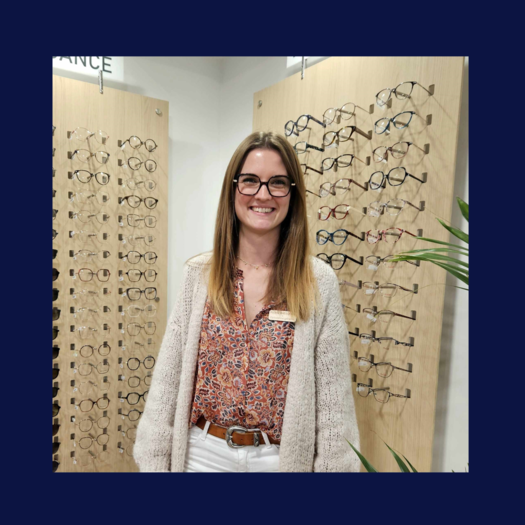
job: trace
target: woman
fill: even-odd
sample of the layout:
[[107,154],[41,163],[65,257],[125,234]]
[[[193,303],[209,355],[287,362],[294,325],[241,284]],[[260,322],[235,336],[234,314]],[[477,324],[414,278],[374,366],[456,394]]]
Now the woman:
[[183,283],[162,343],[144,412],[138,426],[134,457],[141,471],[206,472],[246,471],[251,472],[312,472],[359,471],[360,461],[346,440],[359,449],[359,437],[352,393],[349,363],[350,342],[342,308],[337,276],[329,265],[310,255],[304,181],[299,161],[291,145],[280,134],[256,132],[246,138],[235,151],[225,174],[217,216],[213,251],[190,259],[185,265]]

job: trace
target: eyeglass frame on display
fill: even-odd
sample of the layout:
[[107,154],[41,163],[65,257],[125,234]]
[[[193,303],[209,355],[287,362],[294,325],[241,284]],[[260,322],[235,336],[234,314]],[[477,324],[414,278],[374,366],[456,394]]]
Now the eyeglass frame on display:
[[[336,144],[332,147],[337,147],[342,142],[346,142],[351,140],[352,135],[356,132],[371,141],[371,136],[360,129],[354,125],[348,125],[350,126],[345,126],[337,131],[329,131],[324,134],[322,140],[324,148],[330,148],[334,144]],[[341,140],[340,136],[340,132],[348,128],[353,129],[348,138]],[[334,134],[332,141],[328,143],[325,143],[325,139],[329,134]]]
[[[361,241],[364,241],[364,237],[360,237],[344,229],[338,229],[331,233],[326,230],[318,230],[316,233],[316,240],[317,244],[321,246],[327,244],[328,241],[331,241],[334,245],[339,246],[345,243],[349,236],[356,238]],[[333,240],[335,233],[342,231],[346,233],[347,234],[344,240],[340,244],[337,243]],[[320,232],[326,232],[329,236],[324,243],[320,243],[318,239],[318,236]]]
[[[363,308],[362,311],[363,314],[367,313],[367,318],[371,320],[374,324],[378,319],[381,321],[381,317],[380,319],[379,314],[387,314],[392,315],[395,317],[399,317],[408,319],[414,321],[416,320],[415,317],[409,317],[402,314],[399,314],[390,310],[375,310],[372,308]],[[375,319],[368,317],[372,314]],[[383,321],[382,322],[386,323],[389,321]]]
[[[361,258],[361,262],[345,254],[341,253],[337,253],[330,255],[324,253],[320,253],[315,256],[324,262],[330,265],[330,266],[333,270],[337,271],[341,269],[345,266],[346,262],[347,258],[348,259],[360,265],[363,265],[362,259],[362,255],[360,258]],[[334,268],[332,264],[332,258],[337,255],[339,255],[344,257],[344,259],[343,263],[340,268]],[[318,256],[322,255],[325,256],[328,260],[328,261]]]
[[[332,215],[334,219],[339,220],[343,220],[348,216],[349,210],[353,210],[359,213],[364,216],[366,216],[364,213],[353,207],[349,205],[342,203],[344,204],[339,204],[334,207],[333,209],[328,206],[322,206],[318,211],[318,219],[324,221],[329,220]],[[340,206],[346,206],[346,210],[345,215],[341,218],[337,218],[335,215],[335,210]],[[326,218],[326,219],[321,218],[321,210],[324,208],[329,208],[330,212]]]
[[[422,87],[431,97],[434,93],[434,85],[429,86],[431,90],[427,90],[423,85],[416,81],[404,81],[399,84],[394,88],[384,88],[376,94],[376,103],[378,107],[382,107],[386,106],[391,99],[392,92],[393,92],[398,100],[406,100],[407,98],[411,98],[411,94],[415,85]],[[400,98],[398,95],[397,89],[404,84],[412,84],[409,94],[401,93],[402,97]],[[389,91],[388,99],[384,102],[380,101],[378,97],[382,91]]]
[[[416,238],[419,236],[413,234],[407,230],[395,227],[392,227],[384,230],[370,230],[366,232],[366,239],[369,244],[376,244],[383,240],[389,244],[383,237],[387,231],[392,230],[396,230],[400,231],[399,238],[390,244],[396,244],[402,237],[403,233],[407,233],[412,236]],[[374,242],[369,242],[369,236],[372,231],[378,231],[378,239]]]
[[[380,260],[378,264],[371,263],[369,260],[369,265],[374,265],[376,269],[368,267],[367,269],[372,269],[373,271],[377,271],[377,270],[381,264],[385,264],[384,261],[389,257],[394,258],[397,256],[393,255],[389,255],[382,258],[378,256],[372,255],[370,255],[365,258],[365,262],[366,261],[371,258],[375,258]],[[392,264],[395,266],[390,269],[395,269],[395,268],[399,262],[406,262],[418,267],[419,265],[419,261],[413,261],[407,260],[405,261],[396,261]]]
[[[362,287],[366,295],[374,295],[378,291],[384,297],[393,297],[396,293],[398,289],[415,294],[419,293],[418,292],[418,284],[414,285],[414,289],[408,289],[397,284],[391,283],[386,283],[378,284],[371,282],[363,282]],[[382,294],[380,290],[387,286],[393,286],[395,290],[390,296],[386,296]],[[367,287],[364,285],[372,285],[376,288]]]
[[[305,141],[299,141],[301,142],[297,142],[293,147],[297,155],[298,155],[306,153],[308,149],[314,149],[318,151],[325,152],[324,148],[320,148],[316,146],[312,145]],[[306,146],[304,151],[298,151],[297,148],[298,144],[302,144],[303,142]]]
[[[420,207],[419,207],[404,199],[391,199],[385,203],[379,201],[375,201],[369,204],[367,208],[367,216],[372,217],[378,218],[380,215],[384,215],[386,209],[395,209],[400,210],[394,214],[387,212],[389,216],[398,216],[403,210],[406,204],[407,204],[419,211],[424,211],[425,207],[424,201],[420,201]],[[404,204],[401,206],[390,205],[390,203],[394,202],[399,201]],[[371,206],[376,204],[380,206],[380,212]],[[375,212],[375,214],[370,214],[371,211]]]
[[[74,152],[68,151],[68,159],[72,160],[75,159],[75,156],[82,162],[88,163],[89,159],[93,157],[96,159],[99,164],[107,164],[108,160],[111,155],[107,152],[103,150],[96,151],[95,153],[91,153],[89,150],[83,149],[76,149]],[[97,157],[97,153],[102,153],[107,155],[106,160],[100,161]],[[79,156],[77,154],[84,151],[89,153],[85,161]]]
[[[88,170],[76,170],[73,172],[68,172],[68,178],[72,180],[76,177],[77,181],[81,183],[86,184],[90,182],[94,178],[99,185],[106,185],[110,182],[111,175],[105,172],[101,171],[93,173]],[[81,180],[78,174],[81,172],[85,172],[90,174],[89,180],[85,181]],[[107,176],[108,178],[107,182],[105,183],[99,181],[97,175],[101,174]]]
[[[381,346],[381,341],[384,340],[390,340],[394,341],[395,345],[395,346],[400,345],[405,346],[412,347],[415,345],[411,343],[401,342],[399,341],[394,338],[385,336],[386,337],[381,337],[377,338],[375,337],[371,334],[362,333],[360,334],[354,334],[352,335],[357,335],[360,339],[361,344],[366,345],[370,343],[371,342],[378,342]],[[364,336],[366,338],[370,341],[367,343],[363,343],[362,341]]]
[[[388,157],[388,151],[392,151],[392,157],[397,160],[404,158],[407,155],[411,145],[413,145],[422,151],[426,154],[428,153],[428,144],[425,145],[425,150],[416,145],[415,143],[407,141],[399,141],[389,147],[385,146],[380,146],[376,148],[372,151],[372,157],[375,163],[380,162],[387,161]],[[407,144],[407,151],[402,155],[398,157],[394,156],[393,149],[397,144]],[[385,148],[385,156],[379,160],[375,160],[376,151],[382,148]]]
[[[412,373],[412,369],[404,369],[396,366],[389,362],[380,362],[376,363],[364,357],[358,356],[357,359],[358,362],[357,365],[362,372],[366,372],[370,371],[372,367],[375,367],[375,370],[378,376],[385,378],[391,376],[394,370],[404,371],[408,373]],[[387,375],[383,375],[379,373],[377,367],[382,365],[388,365],[390,368],[390,373]],[[370,365],[367,370],[363,370],[359,365],[359,361],[365,361],[371,364]]]
[[[314,121],[326,129],[326,124],[318,120],[311,115],[307,114],[302,114],[295,122],[292,120],[287,121],[284,126],[285,132],[285,136],[288,137],[293,134],[299,137],[299,133],[307,129],[310,120]],[[300,129],[298,123],[301,118],[306,117],[307,121],[305,125]],[[290,122],[292,123],[292,130],[288,133],[287,127]],[[297,132],[294,131],[297,130]]]
[[[352,183],[355,184],[365,191],[369,191],[368,190],[367,186],[363,186],[353,179],[349,178],[342,178],[331,184],[329,181],[322,183],[319,187],[320,192],[319,193],[320,198],[326,197],[330,195],[336,196],[337,195],[342,195],[348,191],[350,191],[351,185]],[[336,185],[343,181],[349,181],[348,187],[343,190],[345,191],[339,192],[341,193],[336,193],[335,188],[336,190]],[[324,196],[321,191],[322,190],[327,193]],[[324,188],[324,186],[329,185],[329,189]],[[344,188],[339,187],[338,189],[342,189]]]
[[[322,159],[321,164],[321,169],[323,170],[323,174],[327,171],[331,171],[335,164],[336,168],[333,172],[337,172],[340,169],[347,168],[351,166],[354,158],[366,165],[366,162],[360,159],[353,154],[347,154],[349,153],[341,155],[337,157],[329,157]],[[348,156],[352,157],[348,165],[349,166],[339,166],[339,159],[343,157],[348,157]],[[328,159],[333,161],[329,168],[324,168],[324,164]]]
[[[389,401],[390,397],[410,398],[410,395],[405,395],[395,394],[388,391],[391,387],[373,388],[366,384],[362,383],[357,383],[356,392],[362,397],[367,398],[372,392],[374,395],[374,399],[378,402],[385,404]],[[386,389],[388,396],[385,402],[379,401],[375,395],[375,391],[385,391]],[[361,395],[359,391],[360,386],[368,388],[368,392],[366,396]]]
[[[119,197],[118,201],[120,205],[124,205],[124,202],[127,201],[128,206],[129,206],[134,209],[138,208],[142,202],[143,203],[144,203],[145,208],[150,209],[155,209],[159,201],[160,200],[153,197],[149,197],[142,198],[138,196],[134,195],[130,195],[123,197]],[[130,203],[130,198],[134,198],[139,200],[139,202],[136,206],[132,206]],[[153,205],[152,206],[148,206],[145,202],[149,199],[155,201]]]
[[[392,168],[386,175],[383,171],[376,171],[371,174],[368,182],[368,186],[371,190],[375,191],[384,186],[385,180],[387,180],[390,186],[397,187],[402,185],[406,180],[406,176],[413,178],[421,183],[427,183],[426,173],[423,174],[423,178],[420,179],[407,172],[406,168],[402,166]],[[390,173],[394,171],[400,169],[404,170],[404,177],[402,181],[398,184],[392,184],[390,177]],[[380,184],[372,181],[373,176],[378,173],[382,173],[382,180]]]
[[[404,111],[399,113],[393,117],[389,118],[390,117],[383,117],[374,123],[374,132],[377,134],[383,134],[390,130],[390,124],[392,123],[396,129],[400,130],[408,127],[414,115],[419,116],[416,112],[412,111]],[[406,113],[410,113],[410,117],[407,123],[400,127],[397,126],[395,120],[401,115]],[[388,123],[383,131],[379,132],[376,130],[379,122],[383,120],[388,120]]]
[[[129,300],[133,301],[140,300],[140,297],[141,299],[143,292],[146,300],[155,300],[157,297],[157,289],[154,287],[146,287],[143,291],[139,288],[127,288],[123,294],[121,295],[126,296],[127,296]],[[129,291],[132,290],[139,290],[141,293],[138,299],[131,299],[129,296]],[[146,290],[148,290],[151,289],[155,290],[155,295],[152,299],[148,299],[148,297],[146,297]]]
[[[152,152],[156,150],[158,146],[153,139],[147,139],[143,142],[137,135],[133,135],[124,141],[120,140],[119,139],[117,143],[118,145],[121,149],[124,149],[126,143],[130,143],[129,144],[131,148],[137,150],[144,145],[145,149],[149,152]],[[140,144],[136,147],[131,144],[131,138],[135,138],[139,140]],[[156,146],[152,149],[149,149],[145,144],[149,141],[153,142]]]

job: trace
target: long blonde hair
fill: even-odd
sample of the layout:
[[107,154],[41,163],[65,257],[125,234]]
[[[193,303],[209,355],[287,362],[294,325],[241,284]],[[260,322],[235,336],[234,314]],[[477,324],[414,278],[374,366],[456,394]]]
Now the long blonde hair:
[[233,273],[239,241],[239,221],[236,216],[234,203],[236,187],[232,181],[239,174],[249,153],[256,149],[270,149],[279,153],[288,175],[296,185],[292,189],[288,214],[280,226],[280,234],[275,267],[270,274],[267,293],[263,299],[266,304],[271,300],[286,301],[288,309],[298,320],[307,321],[311,312],[311,303],[316,306],[317,284],[310,259],[310,249],[308,237],[308,226],[306,210],[306,193],[301,166],[293,148],[283,136],[272,132],[255,132],[248,136],[239,146],[233,155],[226,171],[222,187],[215,228],[213,252],[210,262],[210,271],[208,289],[208,299],[215,313],[222,317],[230,317],[233,311],[234,278]]

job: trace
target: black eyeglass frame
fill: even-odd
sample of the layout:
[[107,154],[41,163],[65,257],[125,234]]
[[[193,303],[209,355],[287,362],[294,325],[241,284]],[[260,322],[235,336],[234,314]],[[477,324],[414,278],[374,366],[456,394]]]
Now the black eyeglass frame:
[[[347,255],[342,253],[338,253],[330,255],[323,253],[318,253],[320,254],[315,255],[324,262],[328,264],[336,271],[337,271],[343,268],[345,264],[347,259],[348,259],[360,265],[363,265],[363,262],[361,262]],[[343,256],[344,260],[340,268],[334,268],[332,264],[332,258],[337,255],[342,256]],[[325,257],[329,260],[327,262],[324,258],[320,257],[321,255]]]
[[[269,178],[267,182],[262,182],[258,176],[254,174],[245,173],[241,173],[233,181],[237,185],[236,187],[239,193],[246,196],[255,196],[260,190],[262,186],[266,186],[268,193],[274,198],[280,198],[288,196],[290,194],[292,187],[295,187],[296,185],[291,178],[285,175],[276,175]],[[282,195],[276,196],[272,194],[269,185],[273,178],[286,179],[290,182],[290,186],[286,195]],[[241,182],[240,178],[244,176],[254,177],[257,178],[259,182],[259,186],[256,192],[252,194],[247,194],[240,191],[239,184]]]

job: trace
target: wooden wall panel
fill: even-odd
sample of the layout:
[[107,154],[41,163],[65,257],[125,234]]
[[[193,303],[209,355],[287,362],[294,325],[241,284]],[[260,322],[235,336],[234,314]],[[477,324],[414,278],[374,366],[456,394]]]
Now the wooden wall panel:
[[[388,185],[381,191],[364,191],[355,185],[344,195],[321,198],[308,194],[309,227],[314,255],[321,252],[329,254],[341,252],[356,258],[373,254],[383,257],[389,254],[432,245],[405,235],[393,246],[383,242],[372,245],[351,237],[340,247],[329,242],[323,246],[316,244],[316,232],[321,229],[332,232],[342,227],[359,235],[371,229],[402,228],[414,233],[447,241],[448,236],[435,217],[451,220],[463,62],[463,57],[333,57],[307,69],[303,81],[299,73],[254,95],[254,129],[284,133],[284,123],[308,113],[321,120],[326,109],[352,102],[358,106],[353,119],[323,128],[314,122],[290,142],[304,141],[321,147],[324,132],[339,129],[350,123],[371,134],[371,141],[354,133],[353,140],[328,149],[323,153],[312,150],[300,156],[301,162],[320,170],[322,158],[352,153],[364,160],[370,159],[369,165],[354,161],[351,168],[328,171],[321,175],[309,170],[305,177],[307,189],[319,194],[319,185],[326,181],[334,182],[340,178],[352,178],[363,185],[376,170],[387,171],[399,165],[418,178],[427,173],[427,183],[408,180],[398,188]],[[375,271],[348,261],[338,273],[340,279],[356,284],[362,282],[396,283],[409,289],[418,284],[419,292],[414,294],[399,291],[390,299],[341,285],[342,302],[355,310],[345,309],[349,331],[395,337],[399,342],[414,339],[414,347],[370,345],[361,345],[358,337],[351,336],[351,371],[356,381],[371,384],[376,388],[389,386],[392,392],[405,395],[409,391],[410,399],[392,398],[385,405],[354,393],[361,438],[361,451],[379,471],[399,471],[383,440],[397,451],[403,453],[419,471],[431,471],[431,466],[445,279],[445,271],[433,265],[423,263],[418,267],[407,264],[392,270],[381,267]],[[394,198],[405,199],[417,205],[424,200],[426,209],[420,212],[409,207],[395,217],[389,215],[373,218],[351,211],[344,220],[318,220],[318,209],[326,204],[332,208],[343,202],[361,210],[376,200],[384,202]],[[375,103],[375,95],[382,89],[414,80],[426,87],[435,86],[431,97],[417,85],[410,99],[402,100],[393,97],[391,107],[379,108]],[[390,146],[401,140],[409,141],[424,149],[428,143],[428,155],[413,147],[403,159],[377,163],[373,161],[372,150],[381,145]],[[389,378],[381,378],[373,369],[365,373],[359,370],[353,352],[378,362],[386,361],[403,368],[412,365],[412,374],[396,370]],[[374,134],[374,122],[385,116],[392,117],[408,109],[417,113],[407,128],[400,130],[391,127],[389,134]],[[387,325],[370,322],[363,313],[356,313],[359,309],[375,306],[409,316],[416,311],[416,321],[395,318]]]
[[[59,210],[52,226],[59,232],[52,245],[58,254],[52,265],[61,273],[52,286],[60,291],[58,299],[52,304],[61,310],[60,318],[52,324],[61,330],[53,344],[60,348],[59,357],[53,361],[53,367],[60,370],[52,385],[60,388],[54,402],[60,405],[60,412],[52,421],[61,425],[53,441],[60,442],[58,453],[52,457],[60,463],[58,472],[109,471],[113,472],[138,471],[134,461],[125,451],[131,452],[132,441],[121,433],[139,424],[121,416],[133,408],[143,411],[143,399],[134,407],[120,401],[119,396],[134,392],[144,393],[148,388],[142,381],[138,388],[129,388],[127,381],[131,374],[144,378],[148,371],[141,365],[135,374],[126,367],[127,360],[133,356],[143,360],[147,355],[157,356],[167,320],[168,130],[168,102],[108,88],[100,95],[98,86],[53,75],[53,124],[56,128],[53,138],[54,197],[53,208]],[[82,358],[77,352],[84,343],[97,347],[106,341],[112,349],[107,357],[108,371],[100,374],[95,369],[86,377],[79,376],[73,368],[88,363],[96,365],[104,360],[97,352],[91,358]],[[86,451],[77,445],[82,437],[91,436],[95,438],[104,432],[95,425],[89,432],[80,432],[79,420],[90,417],[96,420],[105,416],[111,418],[107,432],[109,440],[105,447],[94,442]],[[67,175],[78,169],[107,172],[112,177],[106,186],[98,185],[94,179],[85,185]],[[68,139],[68,132],[82,126],[94,132],[101,129],[110,135],[104,147],[93,138],[82,142]],[[68,158],[68,153],[82,147],[92,152],[104,150],[111,154],[107,164],[100,164],[92,159],[87,163]],[[104,268],[110,271],[109,281],[105,284],[96,280],[84,283],[72,277],[81,268],[97,269]],[[157,287],[157,300],[149,301],[142,296],[139,301],[131,301],[120,293],[119,289]],[[158,147],[151,154],[142,145],[137,151],[127,145],[121,150],[117,140],[127,140],[131,135],[154,140]],[[149,211],[142,202],[135,210],[117,199],[128,195],[149,196],[159,199],[155,209]],[[156,228],[133,228],[127,225],[126,215],[131,213],[156,216]],[[70,193],[106,191],[110,198],[106,204],[80,203]],[[142,307],[153,303],[157,309],[156,316],[132,318],[119,310],[133,304]],[[109,217],[107,224],[99,224],[94,217],[86,225],[68,215],[81,210],[107,213]],[[154,264],[146,264],[142,258],[138,264],[132,264],[119,258],[134,249],[142,254],[152,250],[159,256]],[[106,411],[95,407],[91,411],[83,413],[74,406],[84,399],[98,400],[105,392],[110,401]],[[124,273],[133,268],[141,270],[154,269],[158,274],[154,283],[145,282],[143,276],[138,283],[131,283]],[[147,337],[141,329],[139,336],[131,337],[126,330],[127,324],[134,322],[144,325],[146,321],[155,321],[156,333]],[[157,161],[157,169],[150,174],[142,165],[136,172],[124,166],[130,156]],[[132,191],[124,185],[128,178],[156,181],[156,188],[150,192],[143,189]],[[76,259],[70,255],[86,249],[93,252],[110,251],[109,257],[91,262]],[[153,235],[155,239],[149,247],[141,239],[134,247],[125,239],[131,235],[140,236],[144,233]],[[70,331],[81,326],[87,326],[98,329],[94,336],[82,341],[78,331]],[[70,233],[85,230],[97,234],[97,240],[83,241]],[[88,297],[78,293],[79,289],[99,293],[94,297]],[[75,314],[77,308],[89,308],[98,312]],[[81,394],[88,386],[79,384],[88,381],[94,382],[89,393]],[[102,234],[108,234],[107,241],[102,240]]]

